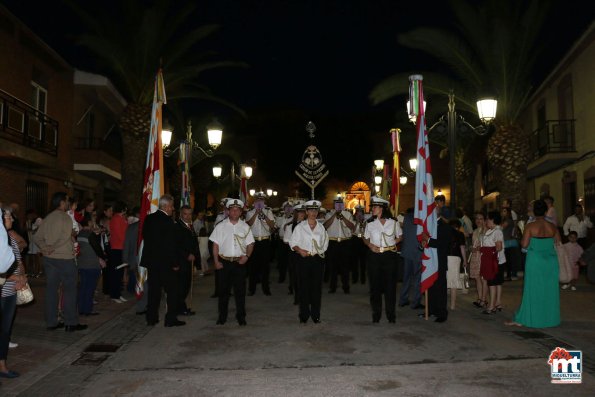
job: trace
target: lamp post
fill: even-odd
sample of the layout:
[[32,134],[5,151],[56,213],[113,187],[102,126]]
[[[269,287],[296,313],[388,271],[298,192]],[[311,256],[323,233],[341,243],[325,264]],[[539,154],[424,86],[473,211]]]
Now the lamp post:
[[[220,146],[222,141],[223,127],[218,121],[214,120],[207,127],[207,135],[209,146],[208,148],[202,148],[197,142],[193,140],[192,133],[192,126],[191,121],[188,121],[186,129],[186,136],[185,143],[189,144],[192,150],[198,150],[205,156],[210,158],[214,156],[215,150]],[[180,148],[179,144],[176,148],[171,149],[171,143],[173,132],[173,128],[165,121],[162,131],[162,143],[164,150],[164,157],[170,157]]]
[[[450,90],[448,106],[448,112],[446,116],[446,121],[443,115],[427,132],[431,132],[436,129],[446,127],[447,133],[447,141],[450,164],[449,170],[450,188],[450,207],[454,214],[456,207],[456,187],[455,168],[456,162],[455,160],[457,132],[470,130],[479,135],[486,135],[490,130],[490,126],[496,115],[497,101],[492,98],[486,98],[477,101],[478,114],[482,124],[474,127],[465,120],[461,115],[457,115],[455,108],[455,96],[453,90]],[[414,165],[410,159],[410,165],[413,170]],[[418,165],[415,161],[415,168]]]

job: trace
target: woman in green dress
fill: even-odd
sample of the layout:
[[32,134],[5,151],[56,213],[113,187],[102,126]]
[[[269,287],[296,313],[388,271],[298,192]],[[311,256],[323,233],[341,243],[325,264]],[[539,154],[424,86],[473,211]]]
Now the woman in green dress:
[[547,206],[543,200],[535,200],[534,205],[535,220],[526,225],[521,243],[522,247],[527,249],[522,302],[512,321],[505,324],[538,328],[554,327],[560,324],[559,272],[559,265],[555,246],[560,244],[560,236],[555,225],[543,218],[547,210]]

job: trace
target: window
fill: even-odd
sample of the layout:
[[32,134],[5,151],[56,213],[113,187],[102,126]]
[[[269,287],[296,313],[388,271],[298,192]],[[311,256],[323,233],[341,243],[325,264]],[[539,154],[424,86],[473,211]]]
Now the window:
[[31,106],[43,113],[47,113],[47,90],[37,83],[31,80]]
[[42,182],[27,180],[26,183],[26,209],[35,209],[38,215],[44,217],[48,210],[48,184]]

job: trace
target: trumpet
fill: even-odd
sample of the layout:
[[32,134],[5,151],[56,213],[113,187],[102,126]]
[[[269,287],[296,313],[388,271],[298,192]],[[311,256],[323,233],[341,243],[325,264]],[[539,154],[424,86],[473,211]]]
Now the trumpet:
[[338,220],[342,220],[344,218],[342,214],[342,211],[337,211],[336,210],[335,215]]
[[265,216],[264,212],[260,212],[258,215],[258,219],[263,220],[266,218],[266,214]]

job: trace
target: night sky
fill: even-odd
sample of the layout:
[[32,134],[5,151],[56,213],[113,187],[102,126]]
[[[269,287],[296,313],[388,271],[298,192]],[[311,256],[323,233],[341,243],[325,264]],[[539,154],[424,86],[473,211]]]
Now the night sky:
[[[243,108],[249,116],[245,119],[228,110],[202,103],[187,105],[188,116],[198,116],[202,113],[218,114],[226,132],[224,144],[232,144],[235,134],[251,135],[259,150],[258,169],[272,182],[279,184],[292,176],[308,141],[305,129],[307,121],[312,120],[318,127],[316,142],[333,176],[350,181],[369,176],[372,159],[385,154],[377,139],[385,139],[388,152],[388,129],[397,126],[407,134],[413,134],[413,128],[406,121],[403,97],[374,107],[369,103],[368,96],[373,87],[382,80],[397,72],[413,72],[428,68],[434,61],[427,56],[399,46],[396,41],[397,34],[422,25],[452,26],[448,1],[350,1],[346,0],[292,1],[284,0],[270,1],[211,0],[197,2],[196,24],[216,23],[221,25],[221,30],[206,42],[206,46],[219,52],[222,59],[247,62],[250,68],[211,73],[208,84],[214,92]],[[18,0],[0,0],[6,6],[75,67],[96,72],[93,62],[74,46],[77,34],[85,29],[61,1],[48,0],[41,2]],[[544,77],[593,19],[593,12],[577,6],[579,2],[555,0],[548,27],[543,37],[549,44],[548,53],[540,57],[540,69],[535,71],[536,85]],[[104,0],[108,8],[114,1]],[[116,14],[113,23],[120,23]]]

